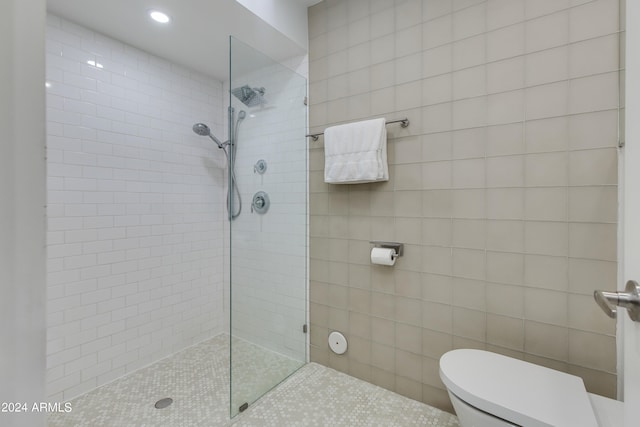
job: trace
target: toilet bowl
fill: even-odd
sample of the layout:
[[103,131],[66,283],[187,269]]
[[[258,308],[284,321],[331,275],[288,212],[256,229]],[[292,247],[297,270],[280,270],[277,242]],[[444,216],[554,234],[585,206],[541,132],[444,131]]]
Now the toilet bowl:
[[512,427],[516,426],[537,427],[612,427],[622,425],[622,402],[587,393],[581,378],[576,376],[491,352],[471,349],[460,349],[448,352],[440,358],[440,376],[447,389],[461,426],[466,427]]

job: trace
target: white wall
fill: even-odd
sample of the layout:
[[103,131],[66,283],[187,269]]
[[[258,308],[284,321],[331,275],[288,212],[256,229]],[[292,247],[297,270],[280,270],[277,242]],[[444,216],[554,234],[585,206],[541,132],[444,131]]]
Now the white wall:
[[[45,137],[44,80],[44,34],[45,2],[41,0],[9,0],[3,2],[0,17],[0,133],[0,247],[0,343],[0,402],[39,402],[44,400],[45,332],[45,230],[44,225],[45,181],[44,151]],[[43,414],[32,413],[22,414],[0,413],[0,425],[9,427],[45,425]]]
[[300,46],[307,49],[308,43],[307,7],[298,1],[292,0],[236,0],[241,4],[263,20],[298,44]]
[[[47,29],[47,78],[51,86],[47,89],[48,245],[48,394],[51,399],[67,400],[221,332],[224,322],[222,309],[224,192],[225,158],[209,139],[192,133],[191,126],[197,122],[207,123],[215,134],[223,135],[222,83],[50,14]],[[95,60],[102,68],[86,63]]]

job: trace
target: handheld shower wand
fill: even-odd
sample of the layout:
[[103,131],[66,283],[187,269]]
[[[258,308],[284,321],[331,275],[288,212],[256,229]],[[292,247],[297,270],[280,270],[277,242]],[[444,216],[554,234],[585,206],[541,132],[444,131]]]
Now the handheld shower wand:
[[[221,141],[212,134],[210,129],[205,123],[197,123],[193,125],[192,130],[197,134],[201,136],[208,136],[224,152],[227,159],[227,163],[229,172],[230,188],[227,193],[227,211],[230,222],[235,219],[240,215],[242,208],[242,199],[239,191],[235,174],[235,162],[237,146],[237,140],[238,126],[240,122],[246,118],[246,111],[242,110],[238,113],[238,119],[235,123],[234,129],[230,139],[224,142]],[[232,204],[232,200],[235,195],[238,201],[237,211]],[[234,123],[233,114],[233,109],[230,107],[230,123]],[[226,151],[228,146],[231,147],[230,152]]]
[[201,136],[207,136],[213,140],[218,146],[218,148],[223,149],[227,144],[228,146],[230,141],[222,142],[212,134],[210,128],[206,124],[202,123],[197,123],[193,125],[192,130],[197,134]]

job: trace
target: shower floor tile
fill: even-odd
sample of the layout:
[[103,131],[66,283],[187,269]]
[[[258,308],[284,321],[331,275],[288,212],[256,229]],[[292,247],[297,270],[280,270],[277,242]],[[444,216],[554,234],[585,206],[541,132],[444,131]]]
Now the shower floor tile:
[[[401,426],[431,426],[458,427],[455,416],[315,363],[307,364],[237,417],[229,420],[229,340],[227,335],[220,335],[70,401],[73,409],[68,413],[54,413],[49,418],[49,427],[108,427],[147,426],[151,427],[228,426]],[[247,343],[237,343],[246,347],[247,360],[235,360],[248,368],[251,361],[261,360],[260,366],[252,364],[251,369],[239,369],[238,375],[246,371],[246,384],[258,385],[256,372],[260,372],[262,377],[268,372],[281,376],[295,368],[299,362],[267,352],[263,349]],[[169,396],[175,401],[168,408],[155,409],[154,402]]]
[[306,365],[251,407],[236,420],[234,426],[263,426],[267,427],[294,426],[378,426],[382,427],[429,426],[459,427],[456,417],[448,413],[318,364],[311,363]]

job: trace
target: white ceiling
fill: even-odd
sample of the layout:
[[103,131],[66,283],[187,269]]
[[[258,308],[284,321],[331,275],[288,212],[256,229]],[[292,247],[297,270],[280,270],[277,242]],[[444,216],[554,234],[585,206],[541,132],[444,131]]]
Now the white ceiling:
[[[304,49],[276,30],[234,0],[59,0],[47,0],[48,11],[116,39],[156,55],[204,73],[223,81],[228,79],[229,67],[229,34],[278,61],[294,56],[304,54]],[[150,9],[160,10],[171,16],[171,22],[166,25],[158,24],[147,17]],[[309,5],[319,2],[315,0],[294,0]]]

